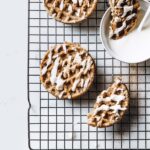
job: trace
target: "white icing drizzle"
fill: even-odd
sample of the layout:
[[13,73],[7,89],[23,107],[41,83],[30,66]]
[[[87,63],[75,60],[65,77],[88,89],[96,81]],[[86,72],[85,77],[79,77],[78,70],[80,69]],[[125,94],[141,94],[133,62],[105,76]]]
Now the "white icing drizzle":
[[78,64],[82,63],[82,59],[79,53],[77,53],[74,59],[73,63],[78,63]]
[[[89,0],[86,0],[87,6],[90,7],[90,5]],[[94,1],[95,3],[95,0]]]
[[111,111],[112,109],[114,114],[115,112],[118,116],[119,115],[118,112],[120,110],[124,111],[125,110],[127,109],[125,108],[123,108],[119,105],[113,105],[115,106],[111,106],[110,109]]
[[72,50],[77,51],[76,47],[73,47]]
[[121,18],[117,17],[114,17],[114,21],[117,22],[121,22]]
[[[67,57],[69,58],[65,61],[64,61],[62,65],[64,68],[63,73],[63,75],[66,79],[67,75],[69,78],[70,70],[74,69],[72,68],[70,68],[71,60],[72,60],[72,56],[71,55]],[[67,61],[67,66],[64,67],[64,64],[66,63]]]
[[50,80],[53,86],[55,84],[57,77],[56,77],[58,69],[60,57],[57,57],[56,61],[55,59],[54,65],[51,72]]
[[123,13],[121,17],[120,18],[116,17],[113,18],[116,23],[121,21],[121,18],[124,18],[125,20],[120,28],[116,28],[114,32],[112,28],[111,26],[110,28],[109,36],[110,38],[114,35],[119,35],[120,32],[124,30],[124,29],[129,27],[126,22],[130,20],[137,15],[136,14],[136,13],[130,15],[126,17],[126,14],[127,16],[128,12],[132,12],[134,8],[133,4],[129,6],[128,5],[122,6],[122,5],[124,2],[124,0],[119,0],[116,5],[116,7],[115,4],[116,1],[112,1],[112,2],[115,7],[114,8],[114,10],[112,12],[117,8],[122,8],[123,9]]
[[65,82],[66,81],[62,79],[62,74],[61,72],[57,78],[56,83],[56,89],[60,91],[63,90],[64,84]]
[[51,50],[48,56],[47,67],[52,63],[52,53]]
[[52,15],[53,19],[56,15],[56,13],[52,14]]
[[[116,6],[118,8],[122,8],[121,4],[125,1],[123,0],[119,0]],[[115,4],[115,0],[113,2],[114,6]]]
[[70,75],[70,66],[68,65],[64,68],[63,73],[64,78],[71,76]]
[[84,51],[83,51],[79,53],[81,54],[79,55],[82,55],[86,53],[86,57],[87,55],[88,54]]
[[78,1],[77,0],[73,0],[71,1],[75,4],[77,4]]
[[79,6],[82,6],[83,0],[78,0],[79,4]]
[[112,95],[111,95],[110,99],[112,99],[112,100],[117,102],[118,105],[121,101],[125,100],[125,96],[121,95],[118,95],[114,94]]
[[117,102],[118,105],[121,101],[125,100],[125,96],[121,95],[112,94],[110,97],[103,98],[102,96],[98,96],[97,99],[98,104],[99,103],[103,101],[106,102],[111,101],[112,100]]
[[124,12],[122,16],[120,17],[124,17],[128,14],[127,13],[133,10],[133,5],[131,6],[124,6],[123,8]]
[[120,28],[116,28],[116,31],[115,29],[114,34],[117,34],[118,36],[119,32],[121,32],[125,27],[126,29],[126,22],[123,22],[123,24]]
[[59,96],[57,97],[62,98],[65,92],[66,91],[62,91],[59,95]]
[[42,75],[45,75],[47,71],[47,66],[46,66],[44,67],[43,67],[42,71]]
[[89,78],[85,81],[84,86],[84,88],[87,88],[90,80]]
[[87,60],[85,60],[87,59],[83,60],[81,64],[83,68],[85,68]]
[[[113,110],[113,113],[116,113],[116,116],[120,116],[119,115],[118,111],[121,110],[126,110],[126,108],[122,108],[120,104],[121,101],[125,100],[126,97],[123,95],[119,95],[113,94],[109,97],[105,97],[104,99],[103,95],[108,91],[103,91],[101,95],[97,97],[96,103],[97,101],[97,103],[104,102],[114,101],[117,103],[113,106],[111,106],[105,105],[105,104],[97,108],[96,109],[94,112],[95,116],[99,111],[104,110],[108,111],[109,110]],[[114,81],[116,82],[120,81],[120,82],[122,81],[118,79],[120,78],[118,78]]]
[[53,2],[53,7],[56,7],[56,1]]
[[59,5],[60,10],[63,10],[64,6],[64,4],[63,0],[61,0],[60,7]]
[[136,14],[134,13],[130,15],[126,18],[127,21],[132,19],[132,18],[136,16]]
[[73,5],[69,5],[68,7],[68,11],[71,13],[72,13],[72,9],[73,11],[72,6]]
[[108,111],[110,109],[109,106],[105,105],[100,105],[102,106],[95,109],[93,114],[96,115],[97,115],[98,112],[103,111]]
[[102,103],[103,99],[101,96],[98,96],[96,100],[96,102],[100,103],[101,101]]
[[110,106],[110,107],[107,105],[101,105],[101,106],[95,109],[93,114],[96,115],[97,115],[98,112],[103,111],[113,110],[113,113],[116,113],[117,117],[119,115],[118,112],[120,110],[124,111],[125,110],[127,109],[125,108],[123,108],[119,105]]
[[91,66],[93,63],[91,59],[91,57],[88,57],[86,64],[86,67],[84,72],[85,74],[90,70]]
[[75,13],[75,15],[79,17],[80,15],[80,10],[79,7]]
[[80,81],[80,79],[76,79],[78,80],[75,80],[72,87],[72,88],[73,93],[76,89],[76,88],[78,85]]
[[97,122],[99,122],[102,118],[103,117],[97,116],[95,117]]
[[83,19],[86,15],[86,12],[84,10],[83,13]]
[[66,54],[67,52],[66,44],[63,44],[63,49],[65,52]]
[[68,63],[71,63],[72,57],[70,54],[68,57]]
[[52,58],[55,59],[60,55],[56,54],[55,55],[54,54]]
[[115,0],[112,0],[112,3],[111,3],[114,7],[115,3]]
[[83,74],[83,70],[85,69],[81,68],[79,72],[80,73],[77,73],[76,77],[79,78],[81,78],[79,77]]
[[71,95],[70,96],[69,94],[68,99],[71,99]]
[[54,46],[50,46],[49,51],[49,53],[52,53],[54,49]]
[[81,84],[80,82],[82,88],[84,85],[84,79],[81,79]]
[[72,66],[70,70],[74,73],[76,69],[77,66],[75,65],[73,66]]
[[56,51],[60,51],[58,50],[60,49],[62,45],[57,45],[56,47]]
[[104,98],[100,96],[98,96],[96,101],[99,103],[105,101],[106,102],[111,101],[111,98],[109,97]]
[[66,60],[65,59],[62,63],[62,67],[64,67],[68,61]]
[[68,65],[71,63],[72,57],[70,54],[68,57],[68,59],[67,59],[62,62],[62,66],[64,67],[67,62],[67,66]]

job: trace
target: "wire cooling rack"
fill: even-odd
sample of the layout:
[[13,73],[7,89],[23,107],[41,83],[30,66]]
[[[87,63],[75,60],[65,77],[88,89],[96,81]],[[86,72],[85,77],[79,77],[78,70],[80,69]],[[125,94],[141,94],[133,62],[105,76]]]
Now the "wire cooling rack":
[[[104,49],[99,37],[99,25],[103,14],[107,8],[107,3],[103,0],[98,1],[97,9],[90,18],[81,24],[75,25],[66,25],[58,22],[48,16],[43,5],[43,0],[29,0],[28,7],[28,21],[29,25],[28,30],[28,35],[29,39],[28,46],[28,92],[30,107],[28,113],[28,121],[29,145],[30,149],[37,150],[68,149],[143,149],[150,149],[150,61],[144,62],[137,65],[130,65],[111,58],[107,52]],[[82,47],[87,48],[97,64],[97,69],[94,86],[89,92],[78,100],[73,101],[69,100],[58,100],[46,92],[40,82],[39,77],[40,71],[39,66],[42,58],[49,46],[55,44],[64,42],[65,41],[69,41],[81,43]],[[90,127],[86,124],[87,120],[86,115],[92,108],[98,93],[109,86],[113,80],[113,76],[122,76],[123,80],[128,86],[130,93],[130,108],[124,119],[119,123],[105,129],[99,129]]]

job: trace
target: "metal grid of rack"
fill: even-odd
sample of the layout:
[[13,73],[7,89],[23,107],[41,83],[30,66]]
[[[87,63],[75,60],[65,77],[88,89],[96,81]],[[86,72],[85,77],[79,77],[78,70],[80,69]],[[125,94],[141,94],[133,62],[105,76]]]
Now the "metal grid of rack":
[[[43,0],[28,0],[28,39],[29,37],[28,46],[28,92],[30,107],[28,113],[28,125],[29,145],[30,149],[40,150],[65,149],[141,149],[150,149],[150,61],[149,61],[134,65],[127,64],[114,59],[104,50],[99,37],[99,26],[102,16],[107,8],[107,3],[105,0],[101,0],[98,2],[96,10],[91,17],[81,24],[75,25],[66,25],[58,22],[48,16],[43,5]],[[88,49],[90,54],[93,56],[97,65],[97,70],[94,84],[91,90],[85,95],[78,100],[73,101],[69,100],[58,100],[47,92],[41,84],[39,78],[40,71],[39,67],[41,60],[49,46],[55,44],[64,42],[65,41],[70,41],[80,43],[84,47]],[[109,86],[113,80],[113,76],[122,76],[123,80],[128,86],[130,93],[130,108],[124,119],[119,123],[105,129],[99,129],[90,127],[86,124],[87,120],[86,114],[92,109],[96,96],[101,91]]]

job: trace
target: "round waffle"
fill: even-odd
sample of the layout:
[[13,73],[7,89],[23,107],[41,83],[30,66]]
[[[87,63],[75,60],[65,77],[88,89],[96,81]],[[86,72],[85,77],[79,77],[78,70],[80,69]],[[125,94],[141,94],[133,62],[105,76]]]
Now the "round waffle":
[[110,0],[111,12],[112,12],[111,15],[112,18],[110,24],[110,30],[109,37],[115,40],[118,39],[119,39],[126,35],[134,29],[137,23],[138,14],[140,7],[140,5],[138,1],[136,0]]
[[40,66],[41,72],[40,78],[42,83],[48,92],[57,97],[60,99],[73,99],[77,98],[83,94],[88,91],[93,82],[95,73],[95,65],[94,61],[89,53],[83,48],[81,48],[79,44],[69,43],[70,42],[65,42],[65,43],[61,45],[57,45],[51,48],[48,51],[42,61]]
[[44,0],[44,3],[47,10],[50,16],[51,16],[56,19],[56,20],[61,22],[66,23],[72,24],[80,22],[84,20],[89,16],[90,16],[95,9],[96,8],[97,0]]
[[88,115],[88,124],[95,127],[102,128],[110,126],[119,121],[124,115],[128,107],[129,103],[129,96],[128,91],[126,85],[122,83],[120,78],[116,78],[114,84],[113,84],[106,90],[101,93],[97,98],[96,102],[94,106],[94,110],[90,113]]

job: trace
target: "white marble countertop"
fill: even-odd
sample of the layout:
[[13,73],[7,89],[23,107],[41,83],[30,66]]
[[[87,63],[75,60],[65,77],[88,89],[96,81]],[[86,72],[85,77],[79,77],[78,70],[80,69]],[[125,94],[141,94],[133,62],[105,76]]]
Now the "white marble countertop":
[[17,0],[13,1],[1,1],[0,10],[0,19],[1,17],[0,25],[0,40],[1,38],[0,47],[0,66],[1,70],[0,81],[0,89],[1,90],[0,99],[0,149],[7,150],[28,150],[27,129],[27,111],[28,107],[27,94],[27,40],[27,1],[23,0],[24,1]]

